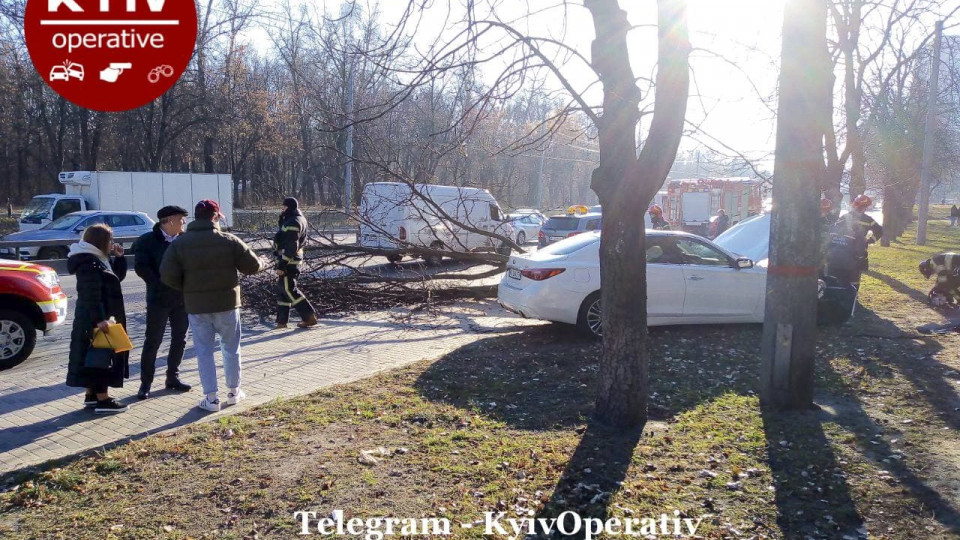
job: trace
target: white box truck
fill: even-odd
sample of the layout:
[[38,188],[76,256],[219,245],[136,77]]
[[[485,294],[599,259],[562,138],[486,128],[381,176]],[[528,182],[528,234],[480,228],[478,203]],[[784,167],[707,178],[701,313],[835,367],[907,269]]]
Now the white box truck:
[[65,194],[50,194],[34,196],[24,209],[19,220],[19,231],[26,231],[41,228],[52,221],[72,212],[87,210],[105,210],[138,211],[153,217],[161,207],[168,205],[179,205],[191,212],[198,201],[205,199],[217,200],[224,215],[226,227],[233,227],[232,179],[230,174],[164,173],[142,172],[76,171],[59,173],[59,180],[65,189]]
[[[508,254],[510,248],[494,237],[479,232],[498,234],[513,239],[513,227],[505,218],[496,200],[486,189],[466,187],[388,182],[377,182],[364,185],[360,208],[359,243],[362,247],[383,250],[391,262],[398,262],[406,254],[421,248],[460,252],[499,250]],[[440,264],[440,255],[429,255],[426,261],[432,265]]]

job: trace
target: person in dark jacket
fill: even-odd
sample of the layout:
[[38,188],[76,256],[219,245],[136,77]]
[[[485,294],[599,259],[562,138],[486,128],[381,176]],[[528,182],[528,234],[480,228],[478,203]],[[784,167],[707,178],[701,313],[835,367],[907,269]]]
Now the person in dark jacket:
[[125,312],[121,284],[126,274],[127,266],[122,246],[113,243],[112,229],[104,224],[94,224],[84,231],[82,241],[70,247],[67,263],[68,271],[76,276],[77,296],[69,352],[68,370],[66,380],[67,386],[86,388],[84,406],[95,410],[99,414],[125,412],[127,408],[108,395],[108,387],[120,388],[129,375],[128,352],[114,353],[111,367],[107,369],[85,368],[85,358],[96,328],[107,332],[110,317],[126,328]]
[[716,224],[716,229],[714,237],[718,236],[724,232],[729,228],[730,219],[727,215],[724,209],[720,208],[717,213]]
[[276,324],[277,329],[287,328],[291,306],[296,309],[302,321],[296,326],[306,328],[317,324],[317,316],[313,306],[297,287],[297,280],[300,274],[299,266],[303,259],[303,249],[306,243],[308,226],[306,219],[298,208],[298,200],[289,196],[282,202],[285,208],[279,217],[278,228],[273,244],[277,262],[278,286],[278,306]]
[[848,239],[848,247],[853,255],[858,259],[857,270],[861,272],[868,270],[868,245],[879,240],[883,234],[883,228],[870,216],[865,213],[872,204],[872,198],[862,193],[854,199],[851,211],[839,218],[834,227],[834,235]]
[[951,227],[960,224],[960,207],[959,209],[955,203],[951,208],[950,214],[951,222]]
[[141,383],[137,396],[141,400],[149,397],[155,373],[155,365],[157,354],[169,320],[171,340],[167,361],[165,388],[185,392],[192,387],[179,379],[179,369],[185,348],[188,319],[184,306],[183,293],[162,283],[159,271],[162,258],[168,247],[182,232],[189,212],[179,206],[165,206],[157,212],[158,222],[152,231],[139,237],[133,247],[135,255],[135,271],[147,284],[146,300],[147,304],[146,333],[141,355]]
[[195,206],[194,219],[180,237],[167,248],[160,265],[161,282],[182,292],[197,356],[198,371],[205,396],[198,405],[202,409],[214,412],[221,409],[214,355],[216,335],[220,335],[220,345],[227,388],[227,404],[236,404],[247,396],[241,389],[241,324],[239,310],[241,302],[238,272],[249,275],[263,270],[263,262],[244,242],[235,236],[221,231],[218,222],[222,217],[218,202],[211,200],[202,200]]

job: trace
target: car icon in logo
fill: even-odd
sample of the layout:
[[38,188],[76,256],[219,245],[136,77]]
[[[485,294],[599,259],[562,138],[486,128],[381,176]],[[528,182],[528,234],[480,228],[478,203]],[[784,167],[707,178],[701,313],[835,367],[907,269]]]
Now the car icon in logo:
[[78,79],[83,82],[84,76],[84,68],[81,64],[72,63],[66,68],[71,77]]
[[84,67],[79,64],[67,61],[62,65],[56,65],[52,67],[49,76],[49,81],[54,81],[59,80],[68,81],[72,78],[83,81],[84,77]]
[[65,81],[69,80],[70,76],[67,70],[66,66],[60,65],[56,65],[52,67],[50,72],[49,79],[51,82],[57,80],[63,80]]

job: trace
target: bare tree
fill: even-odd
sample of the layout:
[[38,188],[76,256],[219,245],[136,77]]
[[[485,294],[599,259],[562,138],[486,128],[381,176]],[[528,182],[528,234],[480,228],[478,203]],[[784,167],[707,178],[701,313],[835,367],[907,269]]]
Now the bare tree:
[[[958,8],[944,12],[945,4],[936,0],[831,0],[828,4],[831,28],[835,35],[831,44],[831,54],[838,74],[834,82],[836,94],[830,97],[841,99],[837,111],[823,112],[823,124],[827,165],[821,188],[837,204],[841,199],[840,187],[845,173],[849,173],[849,191],[851,199],[865,190],[866,153],[863,143],[863,126],[865,118],[870,116],[868,96],[878,92],[880,88],[872,88],[871,83],[885,85],[901,65],[913,59],[932,38],[932,19],[952,16]],[[838,125],[834,125],[834,115],[839,118]]]
[[602,422],[623,427],[635,426],[646,422],[649,353],[648,349],[645,242],[644,223],[638,219],[663,183],[674,161],[683,129],[689,83],[689,46],[684,0],[665,0],[658,2],[658,65],[655,110],[645,143],[637,158],[640,91],[637,87],[627,51],[626,37],[630,27],[626,15],[615,0],[589,0],[586,4],[593,17],[596,39],[593,44],[593,64],[604,86],[603,114],[597,118],[600,152],[600,166],[594,173],[592,186],[604,208],[600,254],[602,290],[601,296],[604,352],[598,381],[597,416]]

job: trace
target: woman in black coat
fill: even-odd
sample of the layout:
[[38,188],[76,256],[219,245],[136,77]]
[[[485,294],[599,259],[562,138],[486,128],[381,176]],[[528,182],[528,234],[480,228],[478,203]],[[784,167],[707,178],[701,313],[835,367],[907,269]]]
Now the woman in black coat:
[[122,388],[124,378],[129,377],[128,352],[114,353],[111,367],[107,369],[87,368],[84,362],[96,328],[106,331],[108,327],[108,319],[112,317],[126,328],[125,314],[121,283],[126,274],[127,266],[122,246],[114,244],[111,228],[104,224],[97,224],[85,229],[82,241],[71,246],[67,263],[68,271],[76,276],[77,297],[71,337],[68,370],[66,382],[68,386],[86,388],[85,407],[95,407],[95,413],[111,413],[127,411],[127,407],[109,396],[108,387]]

